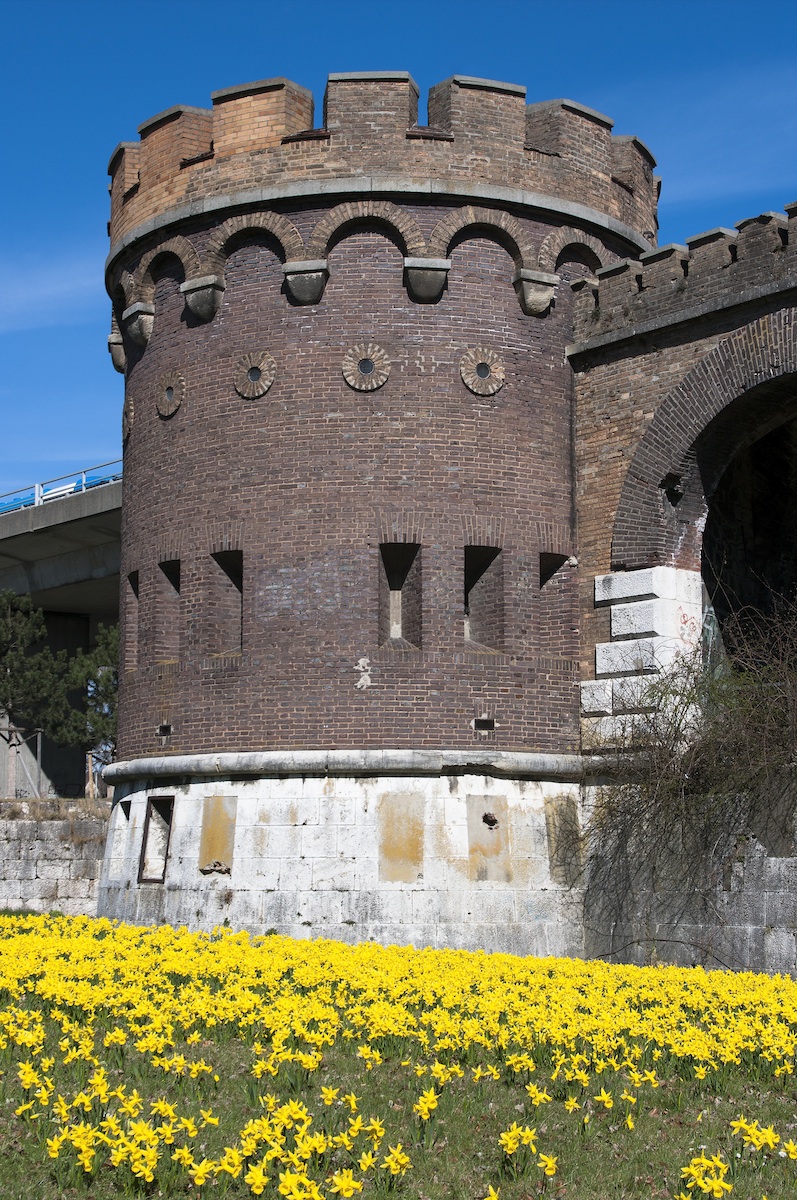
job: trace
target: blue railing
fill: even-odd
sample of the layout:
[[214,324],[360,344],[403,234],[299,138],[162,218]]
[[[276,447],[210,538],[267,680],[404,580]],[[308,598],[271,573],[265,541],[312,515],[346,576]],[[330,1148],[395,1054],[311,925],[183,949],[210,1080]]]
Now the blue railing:
[[122,476],[122,460],[118,459],[113,461],[38,483],[0,495],[0,514],[28,507],[36,506],[77,493],[118,481]]

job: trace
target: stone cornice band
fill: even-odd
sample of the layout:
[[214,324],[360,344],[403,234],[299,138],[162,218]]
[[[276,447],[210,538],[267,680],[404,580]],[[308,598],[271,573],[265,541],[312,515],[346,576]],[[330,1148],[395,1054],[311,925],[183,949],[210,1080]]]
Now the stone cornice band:
[[557,214],[619,237],[638,251],[651,251],[650,242],[634,230],[612,217],[590,207],[567,200],[530,191],[464,182],[460,179],[433,178],[420,181],[398,176],[354,176],[332,178],[310,182],[298,181],[283,185],[249,189],[228,194],[204,197],[200,200],[165,211],[131,230],[112,247],[105,264],[107,273],[119,257],[139,241],[178,223],[234,208],[249,208],[288,199],[343,195],[406,195],[469,200],[474,198]]
[[309,776],[412,776],[458,774],[477,774],[511,778],[541,779],[578,782],[588,775],[602,774],[610,765],[599,756],[482,750],[339,749],[335,750],[283,750],[231,753],[178,755],[135,759],[113,763],[104,770],[104,779],[111,784],[144,779],[207,778]]

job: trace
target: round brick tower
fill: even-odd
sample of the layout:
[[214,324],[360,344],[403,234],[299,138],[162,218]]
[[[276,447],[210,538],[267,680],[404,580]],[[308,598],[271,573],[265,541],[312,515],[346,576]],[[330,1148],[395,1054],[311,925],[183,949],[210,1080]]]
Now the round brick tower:
[[109,350],[125,377],[120,760],[108,770],[116,798],[101,885],[100,912],[128,919],[210,926],[224,919],[257,931],[578,954],[582,946],[567,835],[579,818],[579,606],[573,502],[572,376],[563,351],[573,339],[573,281],[655,245],[656,184],[648,151],[636,138],[611,136],[611,120],[570,100],[526,105],[524,87],[456,75],[430,90],[428,127],[417,125],[418,88],[406,72],[330,75],[321,128],[313,128],[312,95],[289,80],[273,79],[216,92],[212,110],[175,107],[152,118],[111,157],[111,249],[106,276],[115,311]]

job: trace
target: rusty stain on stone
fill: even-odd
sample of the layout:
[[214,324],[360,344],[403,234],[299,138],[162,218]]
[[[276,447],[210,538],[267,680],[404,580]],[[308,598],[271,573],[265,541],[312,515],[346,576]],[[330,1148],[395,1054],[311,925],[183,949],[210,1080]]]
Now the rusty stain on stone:
[[237,796],[205,796],[203,804],[202,827],[199,852],[199,865],[200,871],[210,863],[219,862],[232,867],[237,810]]
[[409,883],[415,883],[423,879],[424,835],[424,796],[420,793],[393,792],[381,794],[378,801],[377,816],[379,836],[379,881]]
[[467,795],[467,816],[469,863],[469,878],[473,881],[512,882],[512,868],[510,854],[508,813],[506,798],[501,796]]

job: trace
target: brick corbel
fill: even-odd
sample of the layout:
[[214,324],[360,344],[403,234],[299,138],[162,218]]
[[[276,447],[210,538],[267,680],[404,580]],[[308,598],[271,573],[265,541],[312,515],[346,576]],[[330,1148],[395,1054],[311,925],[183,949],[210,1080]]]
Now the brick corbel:
[[451,263],[451,259],[404,257],[405,281],[412,298],[421,302],[434,302],[439,300],[446,285]]
[[295,260],[286,262],[283,267],[286,286],[293,300],[299,305],[314,305],[320,303],[329,274],[327,259],[315,259],[313,260]]
[[219,275],[207,275],[185,280],[180,286],[180,293],[184,296],[186,305],[191,312],[203,322],[211,321],[219,309],[225,288],[225,283],[223,277]]

